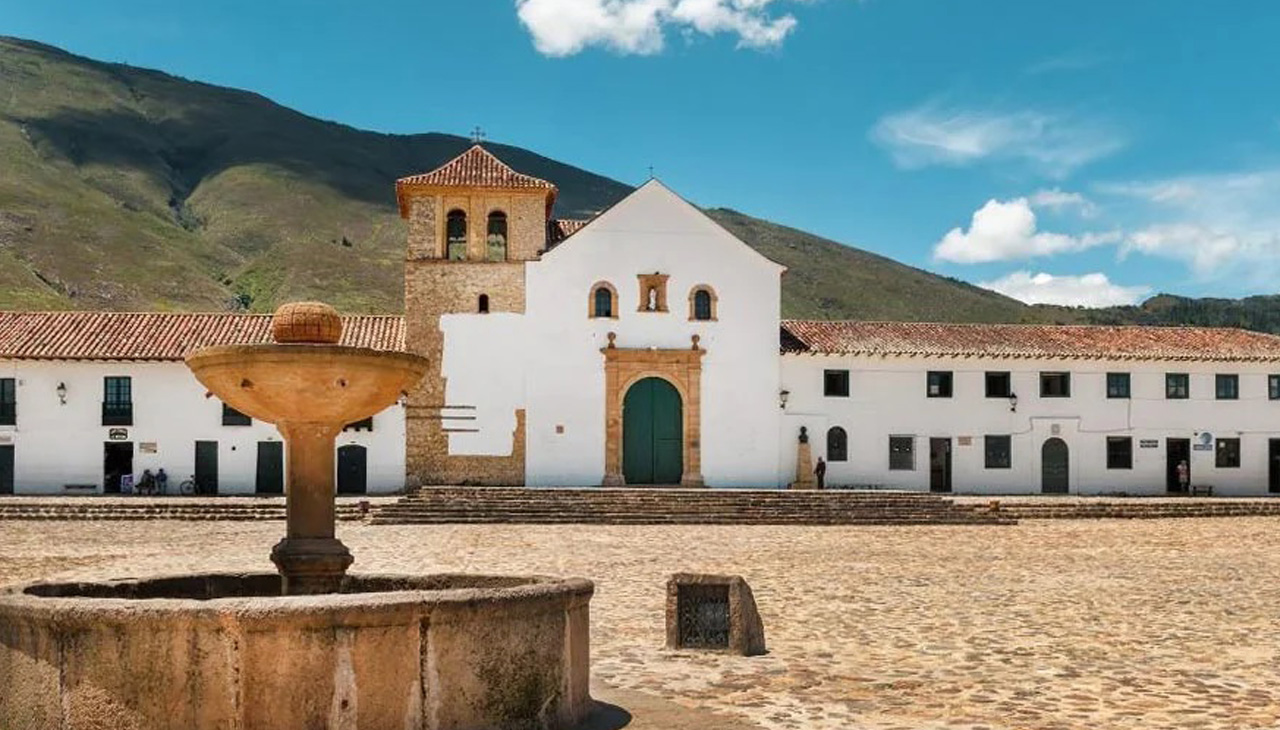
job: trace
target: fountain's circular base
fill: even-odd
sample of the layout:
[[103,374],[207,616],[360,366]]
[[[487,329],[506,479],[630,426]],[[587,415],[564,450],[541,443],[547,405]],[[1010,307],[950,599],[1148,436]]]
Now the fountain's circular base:
[[588,605],[593,589],[589,580],[534,577],[348,575],[339,593],[281,597],[281,577],[273,573],[187,575],[120,581],[39,583],[0,591],[0,688],[0,727],[177,730],[235,727],[275,730],[303,728],[569,728],[582,721],[589,709]]

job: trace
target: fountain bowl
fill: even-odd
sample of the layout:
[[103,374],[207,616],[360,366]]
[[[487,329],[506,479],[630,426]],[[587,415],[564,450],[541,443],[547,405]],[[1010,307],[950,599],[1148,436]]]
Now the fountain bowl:
[[403,352],[325,344],[278,344],[217,346],[203,349],[187,356],[186,363],[199,381],[234,409],[264,422],[318,422],[344,424],[366,418],[392,403],[422,378],[428,363],[418,356]]
[[0,589],[0,726],[32,730],[212,730],[216,728],[371,730],[395,729],[572,728],[591,710],[588,683],[588,605],[593,589],[589,580],[475,575],[347,575],[339,593],[281,597],[281,576],[275,573],[220,573],[109,581],[38,583]]

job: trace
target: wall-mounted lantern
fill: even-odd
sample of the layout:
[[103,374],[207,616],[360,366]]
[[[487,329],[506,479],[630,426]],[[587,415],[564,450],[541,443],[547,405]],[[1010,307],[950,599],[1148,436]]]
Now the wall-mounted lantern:
[[66,405],[67,387],[64,382],[59,382],[56,388],[56,393],[59,399],[61,405]]
[[789,390],[784,389],[780,391],[779,396],[780,408],[785,409],[789,398],[790,393]]
[[1016,408],[1018,403],[1018,397],[1015,393],[1011,393],[1008,397],[1011,412],[1016,412]]

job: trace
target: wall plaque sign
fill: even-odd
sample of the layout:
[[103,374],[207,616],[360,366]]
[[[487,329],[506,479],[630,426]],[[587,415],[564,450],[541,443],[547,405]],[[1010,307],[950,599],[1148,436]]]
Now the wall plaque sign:
[[124,428],[111,428],[108,432],[108,439],[112,441],[123,441],[128,440],[128,429]]
[[1140,448],[1159,448],[1159,441],[1156,439],[1141,439],[1139,443]]
[[139,445],[139,453],[157,453],[158,449],[158,444],[155,442],[141,442]]

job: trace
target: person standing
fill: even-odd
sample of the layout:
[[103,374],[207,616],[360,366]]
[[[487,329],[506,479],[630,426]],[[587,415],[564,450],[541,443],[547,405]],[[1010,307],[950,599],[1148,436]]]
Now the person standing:
[[163,495],[167,493],[167,487],[168,477],[164,469],[160,467],[155,476],[155,484],[156,490],[159,494]]
[[1187,492],[1189,488],[1189,463],[1185,460],[1181,460],[1176,467],[1178,483],[1180,487],[1180,491]]
[[825,476],[827,465],[823,458],[820,456],[814,469],[814,473],[816,477],[816,485],[819,490],[824,489],[825,481]]

